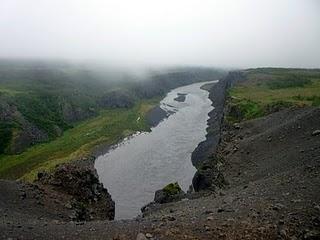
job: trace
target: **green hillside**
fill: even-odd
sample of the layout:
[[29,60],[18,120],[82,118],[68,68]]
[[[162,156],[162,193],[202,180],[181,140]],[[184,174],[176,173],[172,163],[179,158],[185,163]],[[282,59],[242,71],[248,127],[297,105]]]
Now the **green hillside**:
[[247,81],[241,82],[229,90],[230,112],[227,118],[232,122],[236,122],[245,119],[251,119],[263,116],[287,107],[316,106],[320,106],[320,70],[314,69],[293,69],[271,68],[262,68],[260,69],[250,69],[241,72],[242,76]]

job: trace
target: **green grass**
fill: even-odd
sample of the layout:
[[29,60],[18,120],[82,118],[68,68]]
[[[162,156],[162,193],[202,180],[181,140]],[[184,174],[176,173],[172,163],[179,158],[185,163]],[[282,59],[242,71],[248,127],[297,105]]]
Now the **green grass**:
[[229,105],[231,110],[227,116],[227,120],[234,122],[252,119],[264,116],[275,111],[292,106],[320,106],[320,71],[313,70],[291,69],[251,69],[244,72],[247,81],[241,83],[230,89],[228,93],[229,97]]
[[266,85],[271,89],[278,89],[295,88],[299,88],[304,87],[307,85],[311,84],[312,82],[310,79],[304,76],[291,74],[289,76],[287,73],[287,75],[280,77],[279,76],[272,80],[267,82]]
[[[77,124],[73,128],[66,130],[62,136],[50,142],[36,145],[19,155],[4,155],[0,156],[0,178],[11,179],[17,179],[21,178],[28,181],[34,180],[36,175],[39,170],[51,170],[58,164],[77,159],[90,155],[92,151],[97,145],[106,144],[113,144],[128,135],[137,131],[148,130],[149,128],[145,120],[145,113],[149,110],[159,101],[159,97],[155,99],[142,101],[136,104],[133,108],[127,109],[122,109],[104,110],[96,117]],[[138,117],[142,118],[137,121]]]

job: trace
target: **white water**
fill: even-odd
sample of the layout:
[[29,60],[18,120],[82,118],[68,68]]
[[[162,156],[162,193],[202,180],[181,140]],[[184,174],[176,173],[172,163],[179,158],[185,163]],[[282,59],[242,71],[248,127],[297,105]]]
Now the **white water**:
[[[208,97],[209,93],[199,88],[207,82],[201,82],[177,88],[168,93],[166,97],[161,101],[161,108],[167,111],[175,112],[168,118],[161,122],[148,133],[142,133],[125,140],[106,154],[97,158],[95,164],[100,180],[108,190],[116,204],[116,219],[132,218],[140,214],[141,207],[153,200],[155,191],[172,182],[178,182],[185,192],[191,184],[193,176],[196,170],[191,163],[191,154],[198,144],[205,139],[208,116],[208,114],[213,108]],[[185,102],[178,102],[174,100],[179,92],[187,94]]]

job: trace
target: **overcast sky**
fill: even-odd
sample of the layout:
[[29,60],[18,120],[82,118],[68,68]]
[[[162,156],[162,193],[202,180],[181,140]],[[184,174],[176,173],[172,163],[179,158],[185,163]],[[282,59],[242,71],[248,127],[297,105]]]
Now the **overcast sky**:
[[118,64],[127,64],[156,65],[160,64],[199,65],[238,67],[274,66],[293,67],[320,67],[320,0],[174,0],[0,0],[0,58],[58,58],[82,60],[102,60]]

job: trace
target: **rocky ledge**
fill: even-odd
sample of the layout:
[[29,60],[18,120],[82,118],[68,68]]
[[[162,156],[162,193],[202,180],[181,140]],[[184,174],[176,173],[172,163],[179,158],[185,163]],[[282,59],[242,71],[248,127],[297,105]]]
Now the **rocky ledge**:
[[110,220],[114,220],[115,206],[114,202],[111,198],[111,196],[99,181],[97,173],[93,166],[94,158],[91,159],[79,160],[75,162],[59,166],[51,173],[42,172],[38,173],[38,184],[43,187],[49,189],[55,193],[67,196],[71,198],[68,202],[67,207],[74,210],[73,220],[81,221],[96,220],[101,220],[105,219]]
[[113,220],[115,212],[115,205],[108,192],[99,181],[95,170],[93,166],[94,159],[90,158],[73,162],[59,166],[51,173],[41,172],[38,175],[38,180],[31,184],[27,183],[1,180],[0,185],[1,194],[0,199],[0,212],[5,215],[8,221],[16,222],[18,225],[29,219],[38,219],[47,221],[68,222],[73,221],[77,222],[81,221],[104,220]]

